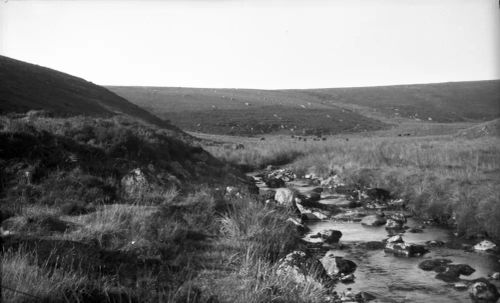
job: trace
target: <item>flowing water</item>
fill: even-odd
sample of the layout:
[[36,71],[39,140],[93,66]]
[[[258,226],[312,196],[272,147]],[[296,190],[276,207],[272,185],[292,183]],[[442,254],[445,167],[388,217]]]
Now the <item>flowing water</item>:
[[[377,298],[374,302],[437,302],[441,303],[456,302],[471,302],[467,290],[458,290],[453,287],[453,283],[447,283],[435,278],[436,273],[432,271],[425,271],[418,268],[418,264],[424,260],[434,258],[446,258],[452,260],[456,264],[468,264],[476,270],[472,275],[460,277],[464,280],[470,280],[482,277],[486,277],[493,272],[500,271],[500,264],[498,256],[484,253],[466,251],[462,249],[452,249],[445,246],[430,248],[430,252],[421,257],[397,257],[381,249],[375,250],[369,250],[358,244],[371,241],[381,241],[389,237],[384,227],[367,227],[358,222],[346,222],[330,220],[307,223],[311,230],[303,239],[307,241],[317,242],[322,240],[309,237],[321,231],[331,229],[340,230],[343,234],[340,242],[348,248],[328,251],[334,255],[344,257],[355,262],[358,266],[354,274],[356,278],[353,283],[347,284],[338,283],[335,291],[344,292],[350,288],[353,292],[364,291],[374,294]],[[422,233],[404,233],[403,238],[405,242],[419,244],[434,240],[448,242],[457,240],[447,229],[435,226],[427,226]],[[308,186],[308,181],[301,180],[287,183],[303,194],[315,187]],[[342,199],[340,197],[322,193],[322,203],[333,203]],[[406,224],[412,228],[418,226],[422,223],[410,218]],[[259,186],[263,189],[267,189],[261,182]],[[500,283],[494,281],[495,286],[500,287]]]

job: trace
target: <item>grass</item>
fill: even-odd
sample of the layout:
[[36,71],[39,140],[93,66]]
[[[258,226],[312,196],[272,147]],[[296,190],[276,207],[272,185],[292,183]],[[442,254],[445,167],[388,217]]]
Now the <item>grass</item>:
[[[19,249],[18,251],[7,251],[2,256],[2,276],[3,286],[11,288],[2,290],[2,296],[3,302],[66,302],[72,300],[72,295],[83,291],[86,287],[88,283],[88,278],[80,273],[76,272],[70,272],[57,269],[52,269],[45,265],[37,266],[37,256]],[[18,292],[28,293],[30,296],[24,295]],[[17,293],[9,289],[15,289]]]
[[222,160],[241,165],[257,163],[256,167],[275,163],[285,155],[290,155],[288,166],[299,175],[313,173],[321,177],[325,177],[332,173],[339,174],[344,181],[349,184],[370,187],[381,187],[389,189],[396,195],[405,199],[409,208],[417,215],[454,227],[460,235],[471,237],[483,234],[500,241],[499,224],[495,223],[500,207],[498,203],[498,194],[494,189],[500,185],[500,138],[490,136],[474,139],[469,139],[453,136],[429,136],[416,138],[394,137],[352,137],[347,141],[343,138],[330,138],[326,141],[310,141],[306,142],[289,139],[271,139],[246,145],[245,149],[230,149],[215,145],[208,147],[211,152]]
[[108,87],[115,93],[163,118],[168,119],[185,130],[219,134],[248,135],[276,134],[281,133],[303,135],[305,131],[310,134],[320,133],[327,134],[370,131],[386,127],[382,122],[397,123],[404,121],[417,122],[424,121],[449,123],[453,122],[486,121],[497,118],[500,114],[498,103],[500,92],[498,81],[485,81],[388,86],[376,87],[288,90],[215,89],[154,87]]

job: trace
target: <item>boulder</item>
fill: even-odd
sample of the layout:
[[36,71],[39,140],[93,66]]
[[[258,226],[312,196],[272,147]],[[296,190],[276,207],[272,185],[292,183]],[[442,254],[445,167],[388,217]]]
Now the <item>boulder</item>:
[[385,227],[386,229],[399,230],[403,229],[403,224],[401,222],[391,219],[387,219]]
[[389,243],[404,243],[404,241],[401,235],[396,235],[394,236],[393,236],[389,238],[388,238],[386,242]]
[[366,216],[361,220],[361,224],[365,226],[380,226],[386,224],[386,220],[383,216],[376,214],[374,215],[370,215]]
[[[449,264],[444,267],[444,270],[440,272],[436,275],[436,279],[438,279],[447,282],[458,282],[460,279],[460,275],[467,275],[465,276],[471,275],[474,271],[475,273],[475,269],[465,264]],[[442,270],[443,268],[438,267],[437,270]]]
[[352,273],[356,270],[357,266],[353,261],[348,260],[341,257],[335,257],[333,253],[327,253],[324,257],[320,259],[320,261],[327,273],[331,277],[339,277],[342,275],[347,275]]
[[304,251],[295,251],[278,261],[278,265],[277,274],[286,278],[288,278],[298,284],[307,285],[313,285],[316,287],[321,288],[322,284],[330,280],[320,261],[309,256]]
[[497,302],[500,297],[500,295],[495,285],[492,284],[485,279],[479,279],[472,283],[469,289],[469,294],[473,302],[482,303],[493,303]]
[[276,191],[274,198],[279,204],[284,205],[288,207],[292,207],[295,203],[295,194],[291,189],[287,188],[278,188]]
[[473,246],[474,250],[478,251],[489,252],[496,251],[497,249],[497,245],[494,243],[488,240],[484,240],[479,243]]
[[434,259],[422,261],[418,266],[421,269],[427,271],[441,271],[437,268],[443,268],[447,265],[453,262],[452,261],[452,260],[441,258],[437,258],[439,259]]
[[324,230],[319,233],[321,238],[323,239],[325,243],[332,244],[337,244],[342,236],[342,232],[338,230]]
[[420,256],[428,252],[425,246],[421,245],[405,243],[400,235],[396,235],[388,239],[384,250],[395,255],[409,257]]

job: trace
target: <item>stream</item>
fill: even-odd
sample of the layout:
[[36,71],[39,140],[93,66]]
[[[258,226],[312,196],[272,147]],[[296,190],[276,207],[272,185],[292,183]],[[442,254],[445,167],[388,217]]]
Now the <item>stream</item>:
[[[446,245],[430,248],[430,252],[420,257],[399,257],[384,251],[384,249],[370,250],[360,244],[371,241],[381,241],[389,237],[384,226],[377,227],[365,226],[357,220],[345,221],[334,218],[317,221],[305,221],[310,230],[303,238],[309,242],[321,242],[322,240],[311,236],[325,230],[338,230],[342,232],[340,243],[343,249],[333,249],[327,252],[354,261],[357,265],[354,282],[348,284],[338,283],[335,290],[340,293],[345,292],[349,288],[355,292],[365,291],[375,295],[377,299],[370,302],[438,302],[442,303],[455,302],[471,302],[468,291],[454,289],[454,283],[447,283],[435,278],[437,272],[421,270],[418,266],[425,259],[446,258],[451,260],[456,264],[467,264],[474,268],[475,272],[469,276],[461,276],[461,280],[471,280],[482,277],[486,277],[491,273],[500,271],[500,263],[497,255],[450,248]],[[428,241],[458,242],[460,248],[460,240],[453,235],[450,230],[437,226],[427,225],[422,233],[404,233],[403,238],[405,242],[416,244],[424,244]],[[354,210],[347,208],[346,196],[322,193],[320,203],[339,205],[345,214]],[[292,188],[301,193],[306,193],[319,186],[311,186],[309,180],[300,179],[285,183],[287,187]],[[422,225],[417,219],[409,218],[407,224],[410,228]],[[269,190],[264,183],[258,181],[257,185],[261,191]],[[500,289],[500,281],[490,281]],[[374,213],[359,207],[360,211],[370,214]],[[249,175],[255,177],[255,173]]]

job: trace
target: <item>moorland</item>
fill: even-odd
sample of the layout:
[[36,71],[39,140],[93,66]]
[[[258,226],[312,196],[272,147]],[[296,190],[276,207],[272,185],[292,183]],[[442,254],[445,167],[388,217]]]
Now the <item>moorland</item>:
[[[477,297],[474,286],[483,282],[495,301],[496,279],[474,275],[474,280],[459,278],[458,267],[442,265],[450,275],[436,279],[426,277],[438,290],[410,281],[399,289],[363,290],[363,262],[372,265],[367,250],[356,256],[357,272],[348,257],[335,257],[333,263],[318,262],[329,249],[340,256],[370,244],[382,255],[388,241],[348,242],[349,229],[338,228],[343,238],[330,229],[320,233],[321,243],[303,240],[319,221],[359,223],[362,218],[384,214],[387,221],[410,217],[425,231],[435,229],[446,235],[446,243],[427,243],[421,247],[435,257],[443,251],[450,260],[480,260],[472,264],[482,276],[500,270],[489,266],[499,260],[496,251],[481,255],[471,247],[485,239],[500,244],[500,209],[498,188],[500,184],[499,81],[489,81],[365,88],[269,91],[179,88],[103,87],[63,73],[0,56],[0,206],[2,225],[2,297],[5,302],[342,302],[367,302],[375,297],[383,301],[403,300],[409,291],[423,295],[413,300],[462,301],[471,294]],[[380,280],[389,285],[381,264],[369,269]],[[459,282],[470,288],[465,294],[454,289]],[[396,236],[409,237],[410,231],[398,230]],[[354,270],[359,282],[347,281]],[[351,285],[357,292],[353,293],[343,285]],[[390,263],[409,263],[390,258]],[[386,234],[383,224],[377,231]],[[479,265],[486,264],[486,273]]]

